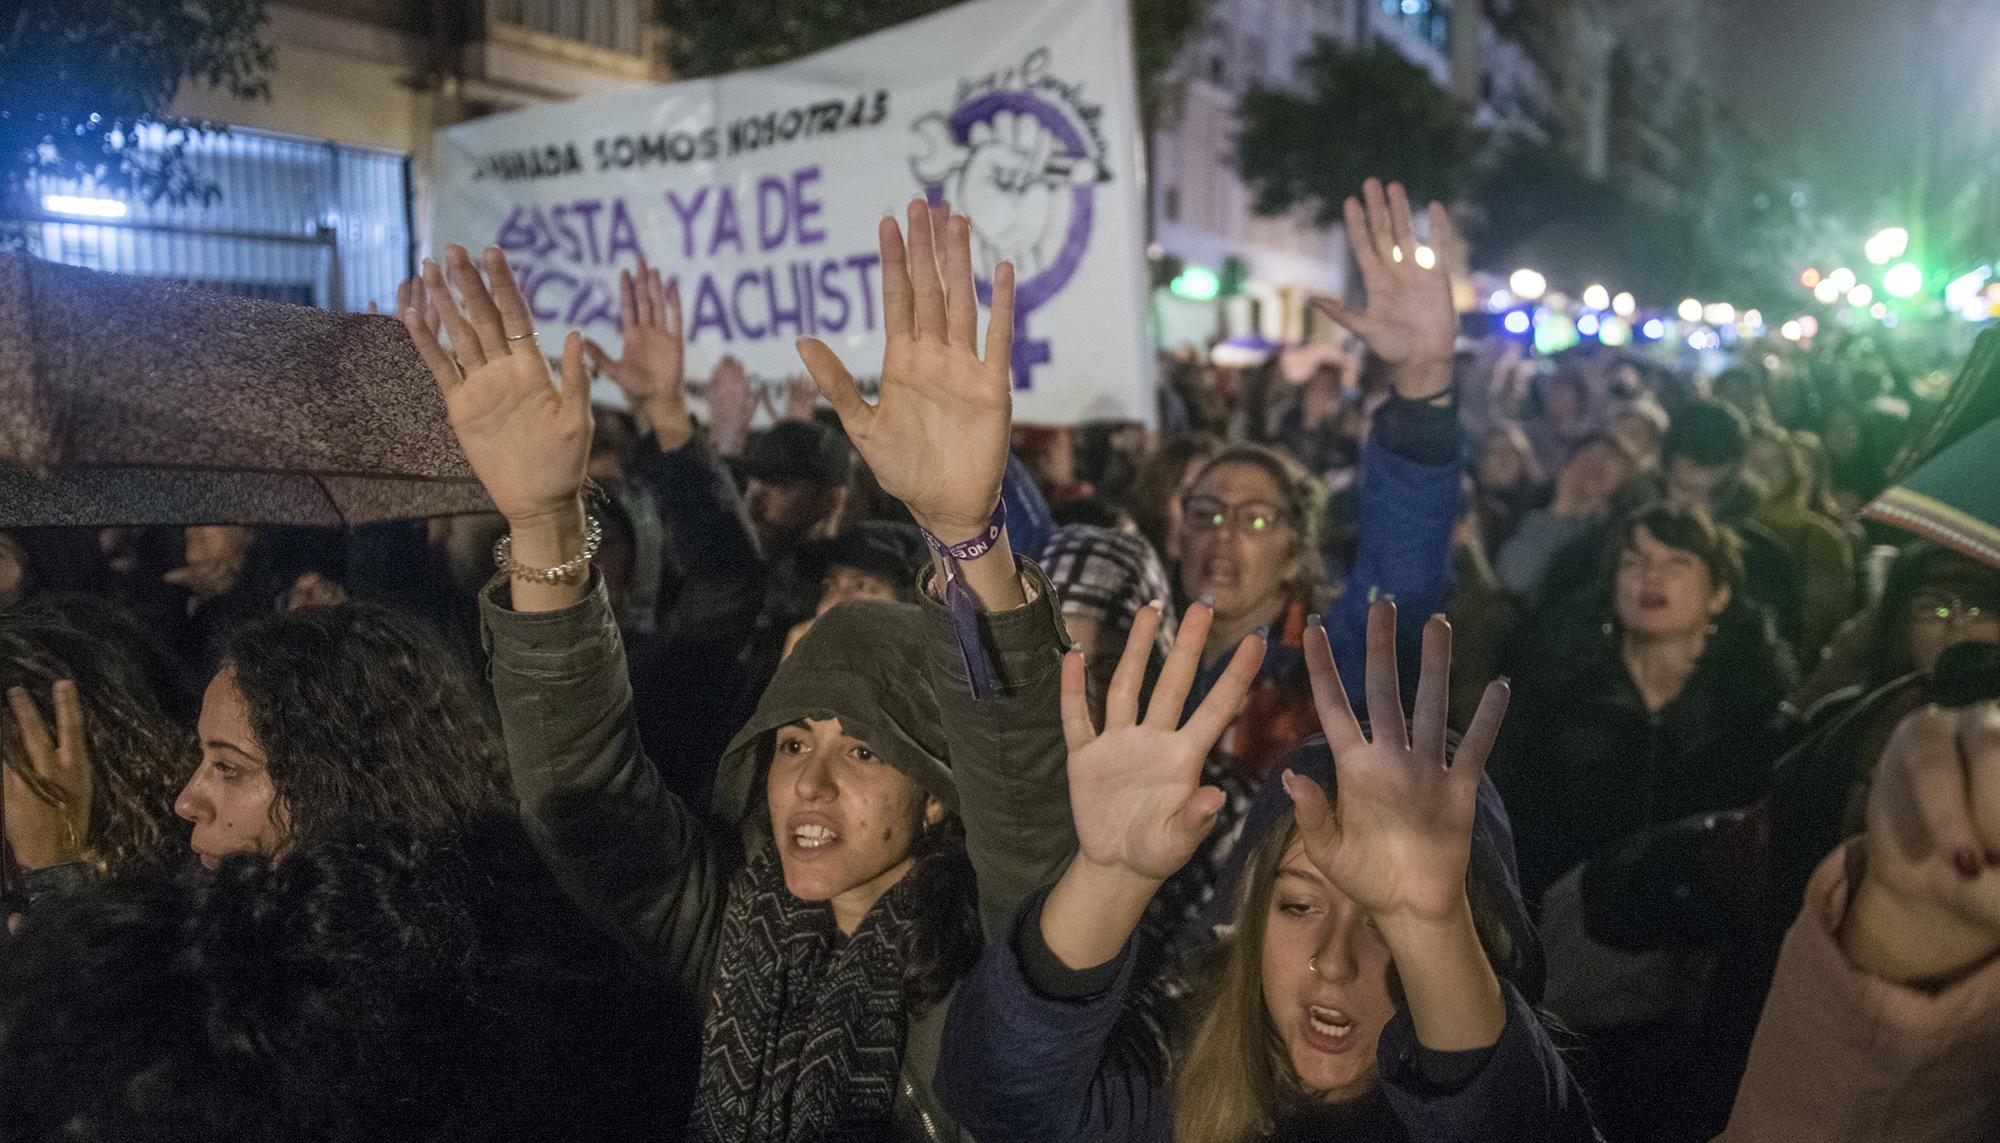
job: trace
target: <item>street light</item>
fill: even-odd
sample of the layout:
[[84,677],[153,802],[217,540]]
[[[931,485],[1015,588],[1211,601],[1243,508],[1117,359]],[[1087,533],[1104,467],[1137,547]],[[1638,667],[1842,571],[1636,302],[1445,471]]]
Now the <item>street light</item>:
[[1903,299],[1913,297],[1922,291],[1924,280],[1923,270],[1914,263],[1905,261],[1896,263],[1887,270],[1884,277],[1885,292],[1892,298]]
[[1800,274],[1800,283],[1806,288],[1811,289],[1818,286],[1823,277],[1820,271],[1815,267],[1808,267]]
[[1630,292],[1620,292],[1611,299],[1611,307],[1614,313],[1621,317],[1629,318],[1636,310],[1636,299]]
[[1677,310],[1678,315],[1683,321],[1692,322],[1700,321],[1703,315],[1703,306],[1699,300],[1692,298],[1687,298],[1680,303]]
[[1794,320],[1784,322],[1780,329],[1780,336],[1789,341],[1796,341],[1800,339],[1802,332],[1800,323]]
[[1665,325],[1659,318],[1652,318],[1644,322],[1640,332],[1648,340],[1658,340],[1665,335]]
[[116,199],[93,196],[47,194],[42,197],[43,209],[49,212],[83,217],[105,219],[123,219],[128,213],[127,204]]
[[1547,282],[1543,275],[1531,269],[1521,268],[1513,272],[1509,279],[1509,287],[1512,293],[1522,299],[1532,301],[1540,298],[1546,290]]
[[1582,294],[1582,299],[1584,306],[1592,310],[1601,311],[1611,308],[1611,297],[1609,291],[1600,284],[1591,284],[1585,288]]
[[1187,264],[1169,284],[1169,289],[1174,295],[1192,300],[1211,300],[1219,295],[1220,280],[1216,273],[1199,265]]
[[1880,321],[1885,319],[1888,314],[1888,308],[1886,304],[1881,302],[1877,302],[1869,307],[1869,315],[1876,320]]
[[1910,235],[1906,228],[1890,227],[1879,231],[1864,244],[1864,252],[1871,264],[1882,265],[1903,255],[1908,249]]
[[1814,298],[1823,304],[1833,304],[1838,301],[1843,292],[1836,281],[1832,277],[1822,278],[1814,288]]
[[1872,304],[1874,297],[1873,289],[1866,283],[1855,285],[1847,294],[1847,300],[1850,305],[1859,308],[1866,308]]
[[1853,271],[1846,267],[1840,267],[1828,274],[1826,280],[1834,283],[1834,289],[1837,294],[1845,294],[1853,289],[1858,279]]
[[1703,307],[1700,316],[1709,324],[1719,326],[1726,326],[1734,323],[1736,319],[1736,311],[1731,303],[1721,302],[1716,302]]

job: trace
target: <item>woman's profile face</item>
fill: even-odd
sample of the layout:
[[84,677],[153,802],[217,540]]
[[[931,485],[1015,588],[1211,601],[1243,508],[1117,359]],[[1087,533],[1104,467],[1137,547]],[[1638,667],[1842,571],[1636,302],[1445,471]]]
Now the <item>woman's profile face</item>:
[[216,674],[205,693],[197,727],[201,754],[199,767],[175,799],[174,812],[194,825],[190,846],[205,868],[214,869],[222,857],[244,852],[276,857],[288,841],[287,815],[269,774],[266,752],[253,733],[248,706],[228,668]]
[[1303,842],[1294,838],[1283,856],[1271,893],[1262,956],[1263,993],[1268,1020],[1282,1042],[1303,1089],[1330,1103],[1367,1095],[1378,1083],[1377,1052],[1379,1037],[1396,1010],[1387,984],[1391,961],[1388,948],[1357,905],[1325,879],[1306,856]]
[[839,720],[806,719],[779,728],[767,783],[767,805],[788,891],[804,901],[830,901],[846,929],[849,918],[856,921],[910,868],[910,848],[926,824],[941,819],[944,807],[929,797],[916,783],[873,752],[866,743],[843,734]]

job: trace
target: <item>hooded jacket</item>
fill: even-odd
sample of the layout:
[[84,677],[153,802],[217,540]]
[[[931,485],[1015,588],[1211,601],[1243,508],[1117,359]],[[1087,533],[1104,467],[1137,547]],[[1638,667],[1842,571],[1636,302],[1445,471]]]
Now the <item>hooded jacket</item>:
[[[669,790],[640,747],[618,630],[601,581],[582,602],[558,612],[516,613],[502,606],[504,585],[489,589],[481,603],[492,674],[515,788],[525,815],[543,832],[572,894],[605,912],[700,1007],[709,998],[733,876],[746,862],[744,837],[759,845],[768,832],[756,829],[764,764],[756,749],[768,731],[802,717],[834,717],[887,761],[961,813],[989,940],[1032,888],[1053,879],[1076,845],[1068,814],[1061,727],[1049,721],[1007,719],[1004,710],[1017,701],[1052,710],[1058,701],[1063,638],[1054,595],[1037,569],[1023,565],[1030,605],[981,618],[982,632],[999,670],[1000,692],[988,700],[973,700],[947,614],[925,591],[920,605],[844,605],[823,616],[786,662],[721,763],[714,818],[699,819]],[[895,1121],[897,1139],[957,1140],[959,1132],[930,1091],[947,1003],[910,1015]],[[696,1023],[672,1045],[672,1054],[690,1067],[701,1051],[702,1027]]]

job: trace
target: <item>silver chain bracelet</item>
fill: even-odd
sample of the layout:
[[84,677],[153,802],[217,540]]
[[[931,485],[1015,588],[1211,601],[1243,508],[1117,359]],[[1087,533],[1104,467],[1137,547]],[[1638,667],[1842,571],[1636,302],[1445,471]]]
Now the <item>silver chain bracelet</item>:
[[563,563],[547,569],[530,568],[515,562],[512,556],[511,534],[500,537],[494,548],[494,565],[512,580],[549,585],[575,583],[587,570],[590,561],[600,549],[603,535],[600,521],[593,515],[587,515],[583,548],[579,555]]

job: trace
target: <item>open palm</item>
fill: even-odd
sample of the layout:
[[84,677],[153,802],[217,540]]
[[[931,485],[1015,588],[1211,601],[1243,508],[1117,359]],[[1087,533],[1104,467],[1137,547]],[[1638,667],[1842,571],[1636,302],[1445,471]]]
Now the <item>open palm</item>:
[[559,391],[536,342],[531,316],[500,250],[489,246],[482,260],[491,289],[462,247],[447,248],[445,269],[427,258],[423,273],[424,291],[450,339],[449,353],[438,341],[433,326],[413,307],[404,309],[404,323],[442,390],[449,421],[476,476],[503,515],[515,525],[574,509],[582,488],[591,440],[591,423],[581,335],[573,331],[566,340],[562,360],[562,384]]
[[1104,733],[1093,730],[1087,711],[1082,656],[1073,652],[1064,662],[1062,704],[1072,808],[1082,861],[1164,882],[1186,864],[1207,833],[1225,798],[1221,790],[1199,784],[1205,758],[1236,712],[1262,660],[1262,640],[1252,635],[1239,646],[1220,680],[1184,726],[1175,725],[1191,685],[1213,613],[1200,603],[1190,610],[1159,679],[1143,722],[1137,716],[1137,697],[1161,613],[1155,608],[1141,609],[1108,690]]
[[1479,781],[1506,709],[1506,683],[1491,683],[1461,744],[1447,767],[1446,726],[1451,630],[1441,616],[1425,627],[1422,667],[1413,726],[1405,726],[1397,677],[1394,604],[1382,600],[1370,608],[1366,688],[1372,740],[1364,736],[1349,706],[1322,627],[1308,633],[1307,654],[1315,703],[1334,756],[1337,795],[1332,804],[1317,783],[1289,772],[1283,778],[1295,804],[1308,857],[1330,881],[1374,918],[1397,916],[1429,921],[1447,919],[1463,903]]
[[968,220],[917,200],[908,207],[908,248],[894,219],[884,219],[879,230],[886,338],[879,402],[871,405],[862,398],[851,375],[830,348],[814,338],[800,341],[801,358],[885,492],[902,501],[924,526],[950,543],[982,533],[999,496],[1011,429],[1010,353],[1014,305],[1013,267],[1003,262],[994,277],[989,325],[981,355]]
[[1457,318],[1451,292],[1449,269],[1457,255],[1457,238],[1443,207],[1433,202],[1429,207],[1430,241],[1424,256],[1415,235],[1409,200],[1401,184],[1365,181],[1361,200],[1350,197],[1344,203],[1346,231],[1368,297],[1366,310],[1351,310],[1332,298],[1314,297],[1313,306],[1361,337],[1378,356],[1393,364],[1421,361],[1448,362],[1452,357],[1457,329]]
[[684,345],[679,284],[666,285],[660,272],[641,258],[637,271],[620,271],[620,312],[623,342],[620,356],[614,357],[593,340],[585,344],[592,362],[619,387],[634,408],[644,408],[658,403],[679,404],[684,402]]

